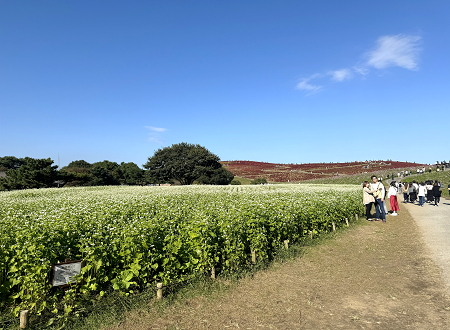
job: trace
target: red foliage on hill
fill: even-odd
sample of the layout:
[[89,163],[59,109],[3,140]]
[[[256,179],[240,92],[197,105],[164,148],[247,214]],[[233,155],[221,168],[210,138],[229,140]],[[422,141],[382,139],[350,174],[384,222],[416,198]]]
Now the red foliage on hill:
[[236,176],[250,179],[261,178],[265,178],[271,182],[293,182],[320,178],[324,178],[339,174],[340,175],[347,175],[358,174],[366,172],[372,172],[380,170],[415,168],[426,166],[425,164],[420,164],[408,162],[388,161],[380,161],[353,162],[347,163],[319,163],[297,164],[280,164],[249,161],[223,161],[221,162],[224,167]]

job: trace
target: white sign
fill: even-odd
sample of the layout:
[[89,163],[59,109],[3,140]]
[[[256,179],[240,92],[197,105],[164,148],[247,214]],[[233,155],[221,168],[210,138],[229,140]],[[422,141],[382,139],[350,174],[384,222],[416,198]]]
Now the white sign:
[[54,265],[53,272],[53,277],[52,286],[61,286],[76,282],[75,276],[80,275],[82,266],[82,261],[73,262],[65,263]]

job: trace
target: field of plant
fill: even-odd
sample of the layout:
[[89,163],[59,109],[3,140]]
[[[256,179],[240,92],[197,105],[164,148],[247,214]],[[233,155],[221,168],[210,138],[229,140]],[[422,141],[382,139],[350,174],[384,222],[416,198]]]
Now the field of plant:
[[[3,312],[9,310],[16,314],[22,309],[30,309],[32,313],[40,313],[45,310],[58,314],[68,314],[77,307],[77,301],[85,294],[102,294],[111,287],[126,294],[160,281],[166,284],[181,281],[199,273],[207,272],[212,268],[231,271],[248,262],[253,249],[259,258],[270,258],[284,241],[295,242],[308,235],[310,230],[318,233],[331,230],[333,221],[339,226],[363,211],[360,186],[293,185],[257,186],[103,187],[48,189],[16,191],[0,193],[0,281],[0,305]],[[81,284],[65,293],[51,288],[49,277],[52,264],[62,262],[67,258],[74,260],[83,259],[86,263],[80,275]]]
[[224,167],[238,177],[252,179],[265,177],[269,182],[297,182],[318,179],[327,179],[338,175],[342,176],[360,174],[377,171],[382,171],[391,174],[391,172],[397,172],[403,170],[415,170],[419,167],[421,168],[425,165],[409,162],[387,161],[376,161],[355,162],[341,163],[318,163],[296,164],[281,164],[247,161],[225,161],[221,162]]

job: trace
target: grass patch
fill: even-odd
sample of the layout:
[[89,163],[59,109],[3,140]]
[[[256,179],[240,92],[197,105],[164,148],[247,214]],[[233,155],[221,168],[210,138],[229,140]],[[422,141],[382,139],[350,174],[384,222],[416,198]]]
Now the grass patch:
[[243,178],[235,176],[234,179],[235,180],[239,181],[240,183],[241,181],[241,185],[250,185],[252,180],[251,179]]

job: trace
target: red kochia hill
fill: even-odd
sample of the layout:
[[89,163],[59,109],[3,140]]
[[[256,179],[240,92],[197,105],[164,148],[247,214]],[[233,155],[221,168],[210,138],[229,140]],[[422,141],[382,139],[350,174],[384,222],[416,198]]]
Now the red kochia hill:
[[235,176],[251,179],[264,177],[271,182],[292,182],[329,177],[336,175],[349,175],[392,169],[392,170],[409,168],[413,169],[421,168],[428,165],[408,162],[388,161],[377,160],[379,161],[373,161],[341,163],[319,163],[297,164],[282,164],[248,161],[222,161],[221,164]]

